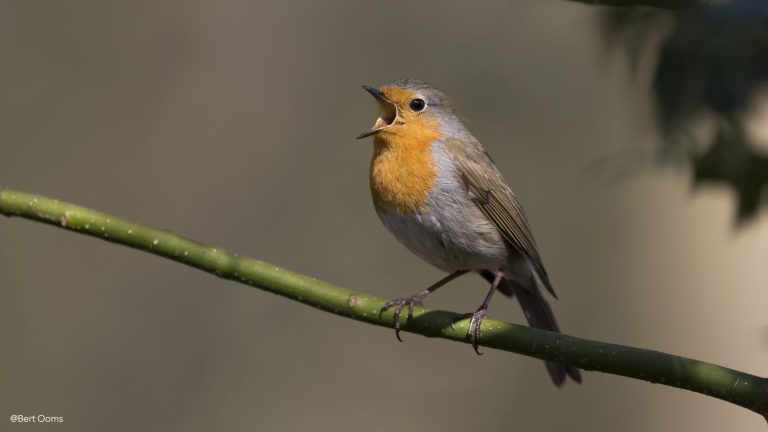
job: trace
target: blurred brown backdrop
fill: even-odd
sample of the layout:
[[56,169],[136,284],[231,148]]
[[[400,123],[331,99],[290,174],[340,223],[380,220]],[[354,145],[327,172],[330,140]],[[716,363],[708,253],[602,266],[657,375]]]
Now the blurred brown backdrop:
[[[412,76],[436,83],[452,96],[472,129],[490,151],[529,212],[542,253],[561,298],[553,306],[566,333],[673,352],[764,375],[768,362],[767,273],[768,229],[765,216],[739,231],[733,228],[733,196],[723,188],[692,194],[685,173],[642,168],[656,141],[646,76],[629,74],[622,59],[606,56],[599,38],[599,9],[563,1],[507,0],[473,4],[456,1],[262,2],[230,1],[36,2],[6,0],[0,4],[0,184],[86,205],[195,238],[348,287],[387,297],[409,294],[434,281],[440,274],[404,250],[381,226],[370,204],[367,181],[370,143],[352,139],[374,121],[375,106],[359,86]],[[609,375],[586,373],[584,385],[554,389],[540,361],[498,351],[477,357],[468,346],[407,335],[400,345],[390,330],[354,323],[142,253],[22,220],[0,219],[0,407],[0,430],[270,430],[364,430],[677,431],[764,431],[765,421],[746,410],[691,393]],[[473,310],[481,301],[486,285],[469,276],[429,299],[430,306],[461,311]],[[8,423],[10,414],[63,416],[63,425],[21,425]],[[491,317],[523,322],[516,304],[500,298],[491,306]]]

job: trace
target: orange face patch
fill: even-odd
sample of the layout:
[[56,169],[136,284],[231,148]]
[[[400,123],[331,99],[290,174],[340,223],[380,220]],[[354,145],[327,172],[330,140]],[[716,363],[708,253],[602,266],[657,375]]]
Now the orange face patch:
[[410,101],[418,96],[409,90],[391,86],[387,86],[380,89],[397,107],[398,115],[392,125],[378,132],[374,138],[375,149],[370,168],[370,185],[375,207],[380,211],[389,210],[404,214],[412,214],[423,210],[429,192],[434,185],[436,174],[431,151],[431,144],[441,137],[437,120],[426,112],[418,114],[409,110],[408,105]]

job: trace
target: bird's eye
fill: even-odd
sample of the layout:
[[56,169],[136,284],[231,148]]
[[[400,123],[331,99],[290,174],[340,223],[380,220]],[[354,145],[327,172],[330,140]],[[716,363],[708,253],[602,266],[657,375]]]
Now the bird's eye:
[[412,100],[409,105],[410,109],[415,112],[419,112],[423,111],[426,107],[426,102],[422,99],[417,98]]

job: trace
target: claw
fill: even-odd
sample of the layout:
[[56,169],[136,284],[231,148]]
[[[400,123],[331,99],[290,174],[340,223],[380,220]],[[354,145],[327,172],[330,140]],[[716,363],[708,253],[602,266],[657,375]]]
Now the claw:
[[415,296],[394,299],[385,304],[380,310],[380,314],[397,305],[393,315],[393,319],[396,337],[401,343],[404,340],[400,337],[401,323],[401,314],[405,306],[408,305],[408,313],[407,317],[409,320],[413,318],[413,312],[414,306],[422,306],[422,297],[419,295],[413,295]]
[[473,347],[477,355],[482,355],[483,353],[479,351],[478,341],[479,341],[481,334],[481,325],[486,313],[486,309],[480,309],[471,315],[472,316],[467,334]]
[[480,355],[484,354],[479,351],[478,343],[481,335],[481,326],[486,314],[488,306],[493,295],[503,278],[503,273],[499,271],[496,274],[489,291],[480,307],[472,315],[467,335],[476,354]]
[[455,330],[454,324],[467,318],[471,318],[466,336],[470,341],[475,352],[479,355],[483,355],[483,353],[479,351],[479,347],[478,342],[481,335],[481,324],[485,317],[487,310],[481,308],[475,312],[462,314],[455,316],[451,321],[451,328]]
[[414,306],[422,306],[422,300],[428,295],[452,280],[468,272],[468,270],[457,270],[445,277],[428,288],[416,294],[409,297],[399,298],[394,299],[388,302],[381,308],[379,316],[393,306],[397,305],[393,317],[396,336],[399,341],[403,341],[400,336],[400,318],[402,311],[406,304],[408,305],[408,320],[412,319]]

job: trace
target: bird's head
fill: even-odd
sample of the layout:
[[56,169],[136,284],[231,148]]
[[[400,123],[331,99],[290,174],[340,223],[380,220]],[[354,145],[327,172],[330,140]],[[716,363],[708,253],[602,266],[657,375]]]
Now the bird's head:
[[442,124],[455,119],[454,108],[448,97],[441,91],[429,83],[412,79],[404,79],[377,88],[369,86],[362,86],[377,100],[379,107],[379,116],[371,129],[359,135],[358,139],[376,135],[384,139],[395,137],[414,137],[426,134],[438,134]]

